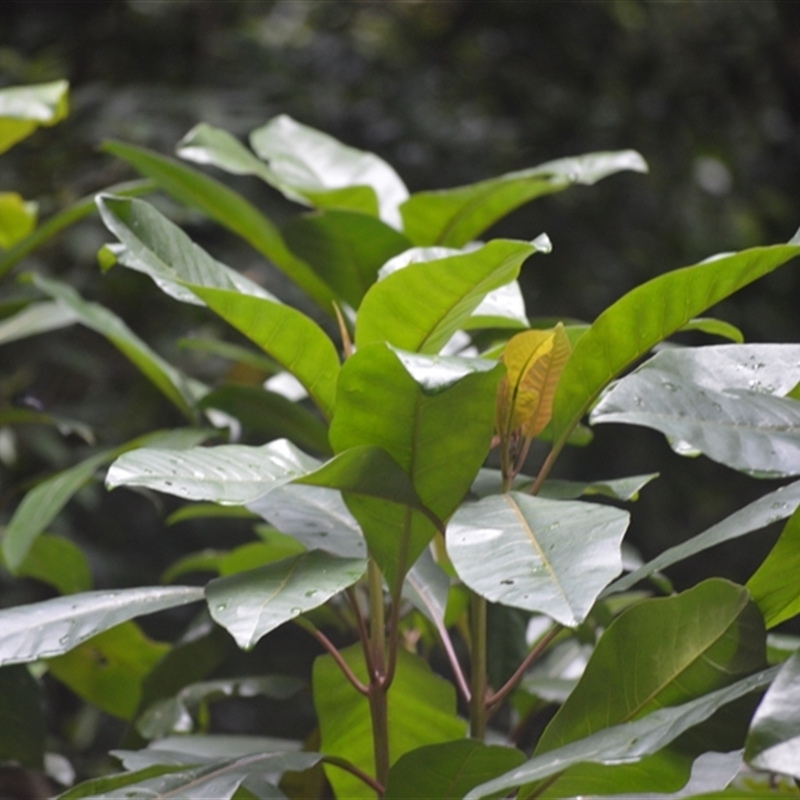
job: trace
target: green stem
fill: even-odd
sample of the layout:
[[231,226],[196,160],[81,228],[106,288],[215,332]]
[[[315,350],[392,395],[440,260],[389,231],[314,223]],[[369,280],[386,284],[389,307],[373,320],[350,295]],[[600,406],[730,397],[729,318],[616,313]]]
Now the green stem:
[[471,612],[470,616],[471,632],[471,664],[470,737],[480,740],[485,738],[487,714],[486,700],[487,682],[487,604],[485,599],[474,592],[471,597]]
[[389,754],[388,697],[385,685],[386,667],[386,645],[385,616],[382,573],[374,560],[371,556],[368,563],[368,583],[370,603],[370,647],[372,655],[373,669],[371,673],[368,696],[372,723],[376,781],[385,786],[388,779],[390,763]]

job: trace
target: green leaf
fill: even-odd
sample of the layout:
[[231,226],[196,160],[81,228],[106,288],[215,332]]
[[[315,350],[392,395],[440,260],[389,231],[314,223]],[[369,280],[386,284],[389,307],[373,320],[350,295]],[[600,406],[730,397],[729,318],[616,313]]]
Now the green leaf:
[[178,339],[178,347],[182,349],[189,349],[199,352],[221,357],[242,364],[249,366],[267,375],[272,375],[282,371],[281,365],[261,353],[250,348],[215,339],[194,336]]
[[199,706],[232,697],[245,697],[264,696],[277,700],[285,700],[297,694],[306,685],[301,679],[285,676],[276,676],[226,678],[195,683],[186,686],[175,696],[158,701],[149,707],[138,719],[136,725],[139,732],[147,739],[162,738],[171,734],[184,734],[192,732],[195,724],[191,714]]
[[67,81],[60,80],[53,82],[0,89],[0,153],[5,152],[16,143],[30,135],[39,125],[52,126],[67,116],[69,85]]
[[319,207],[353,210],[378,216],[391,227],[402,228],[399,207],[408,197],[408,191],[403,182],[391,166],[374,154],[346,146],[331,136],[297,122],[286,115],[280,115],[250,133],[250,144],[258,156],[266,161],[278,180],[271,184],[291,200]]
[[277,393],[255,386],[225,385],[206,394],[197,406],[202,409],[211,408],[220,410],[236,418],[245,430],[259,435],[262,440],[270,441],[280,438],[288,438],[302,448],[323,454],[330,453],[326,427],[318,417],[302,406]]
[[250,571],[211,581],[205,590],[210,613],[217,623],[226,628],[242,649],[250,649],[264,636],[287,621],[324,604],[332,597],[357,582],[362,577],[367,563],[361,559],[341,559],[319,551],[313,551]]
[[487,294],[483,300],[468,319],[461,326],[464,331],[486,328],[523,330],[529,328],[529,322],[526,315],[524,298],[518,281],[513,281]]
[[304,553],[306,549],[301,543],[290,537],[276,531],[271,531],[270,535],[274,538],[258,542],[250,542],[220,556],[219,567],[220,575],[224,577],[250,570]]
[[308,317],[292,307],[262,298],[225,290],[202,288],[191,284],[191,291],[197,295],[217,314],[260,347],[300,381],[325,417],[331,417],[340,365],[335,345],[319,326]]
[[73,309],[56,302],[40,302],[32,303],[14,315],[4,319],[0,323],[0,344],[4,344],[24,338],[68,326],[80,321],[80,317]]
[[522,264],[533,253],[548,249],[545,243],[507,240],[494,240],[476,249],[435,260],[412,263],[387,275],[367,292],[360,307],[356,328],[356,346],[361,347],[374,342],[386,342],[404,350],[429,354],[438,353],[454,334],[470,317],[489,292],[516,279]]
[[248,201],[218,181],[150,150],[116,142],[105,142],[103,149],[131,164],[138,171],[154,180],[162,189],[189,207],[197,208],[212,219],[243,238],[307,293],[327,313],[331,313],[331,301],[335,299],[332,291],[316,274],[311,267],[289,251],[277,228]]
[[733,342],[740,344],[744,344],[744,335],[737,327],[725,321],[714,318],[706,317],[702,317],[691,320],[682,327],[678,332],[700,331],[707,334],[717,336],[728,339]]
[[[390,722],[390,760],[393,764],[403,755],[422,746],[463,738],[466,724],[457,717],[455,689],[451,684],[433,673],[425,661],[400,647],[394,680],[388,692],[388,714]],[[368,700],[351,685],[331,656],[324,655],[315,659],[313,671],[313,694],[320,726],[322,750],[346,759],[369,774],[374,774],[374,755],[372,741],[372,727]],[[375,794],[359,780],[344,771],[326,767],[326,772],[337,796],[341,798],[374,798]],[[361,644],[356,644],[341,651],[342,657],[362,682],[369,682]]]
[[412,243],[399,232],[374,217],[365,214],[333,209],[292,218],[283,228],[282,233],[290,249],[312,266],[324,281],[336,291],[337,295],[356,310],[367,291],[375,281],[379,270],[388,260],[411,247]]
[[223,504],[242,505],[259,497],[280,486],[317,468],[320,463],[299,450],[287,440],[279,440],[260,447],[252,447],[241,445],[223,445],[211,448],[193,448],[181,451],[145,448],[126,453],[114,462],[108,472],[106,483],[109,488],[125,485],[146,487],[192,500],[210,500]]
[[[330,441],[336,453],[364,445],[384,448],[410,478],[420,500],[439,519],[447,519],[461,502],[489,450],[493,428],[494,398],[502,367],[479,359],[440,359],[395,352],[382,343],[361,347],[343,366],[338,385],[336,409],[330,432]],[[352,496],[346,497],[347,506],[359,522],[373,554],[391,586],[411,566],[437,530],[435,525],[423,514],[392,502]]]
[[790,516],[800,504],[800,482],[795,482],[768,494],[739,510],[700,534],[681,544],[668,549],[652,560],[611,584],[604,594],[608,594],[625,591],[649,576],[705,550],[727,541],[732,540]]
[[19,194],[12,192],[0,192],[0,249],[7,249],[27,237],[34,229],[36,224],[38,207],[35,202],[27,202]]
[[426,246],[435,245],[461,247],[476,238],[493,224],[520,206],[540,196],[564,190],[574,184],[590,185],[607,176],[623,170],[646,172],[647,166],[642,157],[633,150],[605,153],[595,153],[549,162],[533,168],[511,173],[474,184],[447,190],[421,192],[413,195],[401,206],[404,230],[416,245]]
[[47,722],[44,711],[39,685],[24,665],[0,667],[0,717],[3,721],[0,731],[0,762],[4,763],[17,761],[24,766],[36,769],[42,769],[47,730]]
[[749,764],[757,769],[781,773],[800,779],[800,653],[795,653],[782,667],[761,701],[753,718],[745,749],[745,757]]
[[150,349],[139,337],[135,335],[121,319],[100,305],[85,301],[69,285],[34,274],[31,279],[37,287],[75,314],[81,323],[104,336],[128,358],[188,419],[193,421],[196,416],[192,406],[199,393],[205,393],[205,388],[196,381],[192,381]]
[[579,502],[554,501],[513,492],[499,496],[491,496],[472,504],[465,504],[454,514],[448,525],[447,552],[459,576],[472,590],[493,602],[546,614],[566,626],[575,627],[585,619],[603,588],[622,570],[621,541],[629,522],[629,513],[612,507]]
[[54,587],[63,595],[91,590],[93,581],[88,561],[81,548],[64,537],[45,534],[39,536],[33,543],[26,557],[15,571],[16,576],[38,579]]
[[450,579],[446,572],[434,561],[430,548],[425,548],[406,577],[403,593],[408,600],[437,627],[443,626],[450,588]]
[[130,441],[112,450],[101,452],[40,483],[23,498],[5,530],[1,543],[3,560],[13,575],[20,569],[36,539],[47,527],[74,495],[79,490],[93,478],[97,470],[124,452],[151,442],[161,442],[176,449],[194,444],[208,437],[208,432],[191,429],[179,429],[169,433],[156,432]]
[[800,614],[800,588],[797,577],[800,566],[800,512],[795,510],[770,553],[746,585],[751,595],[763,614],[767,627],[771,628]]
[[170,645],[150,640],[134,622],[125,622],[101,633],[64,654],[48,660],[48,667],[51,673],[79,696],[110,714],[126,720],[132,719],[139,705],[142,694],[142,685],[145,678],[170,649]]
[[364,558],[366,554],[366,544],[358,523],[348,509],[339,491],[312,486],[304,486],[292,483],[282,486],[247,504],[248,509],[257,514],[283,533],[291,536],[310,550],[320,549],[342,558]]
[[180,586],[176,587],[141,587],[133,589],[112,590],[88,592],[0,610],[0,665],[28,662],[61,655],[98,634],[135,617],[198,601],[204,596],[201,588]]
[[765,632],[761,616],[745,589],[722,579],[709,579],[678,595],[642,601],[623,612],[608,628],[599,641],[578,684],[546,729],[536,749],[540,754],[587,737],[600,730],[636,719],[660,707],[678,705],[727,685],[765,665]]
[[604,311],[578,341],[562,375],[555,397],[553,428],[555,442],[563,443],[573,426],[578,423],[601,390],[619,373],[645,354],[656,344],[678,330],[696,316],[745,286],[781,266],[800,253],[800,244],[793,243],[756,248],[729,255],[722,255],[695,265],[661,275],[637,287]]
[[253,519],[257,516],[242,506],[221,506],[215,503],[192,503],[184,506],[169,515],[165,520],[166,525],[173,525],[187,520],[213,518],[221,517],[235,519]]
[[476,740],[463,740],[421,747],[402,756],[390,771],[384,800],[461,800],[466,792],[502,773],[520,766],[525,760],[525,755],[520,751],[512,748],[497,746],[488,746]]
[[577,763],[612,763],[635,762],[665,747],[686,731],[712,716],[719,708],[769,684],[777,670],[772,668],[740,680],[730,686],[720,689],[678,706],[657,709],[641,719],[604,729],[587,737],[534,757],[519,768],[475,788],[465,796],[465,800],[478,800],[549,777]]
[[719,463],[762,477],[782,477],[800,472],[800,403],[780,396],[790,391],[800,378],[800,348],[793,345],[724,345],[714,347],[670,349],[660,352],[632,373],[613,384],[603,395],[589,417],[592,424],[615,422],[641,425],[659,430],[669,438],[678,452],[700,452]]

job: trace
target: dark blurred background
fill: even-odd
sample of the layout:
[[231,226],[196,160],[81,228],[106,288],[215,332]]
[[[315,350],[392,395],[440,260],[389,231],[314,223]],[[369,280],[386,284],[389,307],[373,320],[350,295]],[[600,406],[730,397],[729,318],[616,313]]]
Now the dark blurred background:
[[[462,0],[393,2],[138,0],[96,2],[4,2],[0,6],[0,85],[68,78],[72,86],[72,112],[57,128],[44,129],[0,159],[0,185],[40,201],[43,218],[92,190],[133,176],[126,166],[96,150],[105,138],[116,138],[171,153],[181,135],[202,120],[242,136],[282,112],[358,147],[375,151],[395,166],[412,191],[464,184],[552,159],[597,150],[636,148],[650,163],[649,175],[625,174],[534,202],[495,227],[493,234],[528,239],[546,230],[555,245],[553,255],[530,262],[523,277],[530,316],[558,315],[590,320],[620,295],[648,278],[719,252],[788,240],[800,225],[800,6],[791,2],[643,2],[636,0],[466,2]],[[703,529],[773,487],[706,461],[680,459],[655,432],[600,427],[590,449],[570,452],[556,474],[579,478],[608,478],[661,469],[662,480],[645,489],[635,510],[631,538],[647,557]],[[128,365],[94,334],[77,330],[4,349],[7,391],[35,391],[49,407],[86,418],[113,442],[177,420]],[[25,263],[69,280],[87,296],[109,305],[160,352],[186,366],[190,356],[174,348],[187,326],[214,324],[197,311],[176,308],[137,276],[117,270],[101,280],[94,257],[108,237],[98,224],[86,223],[73,229]],[[85,493],[63,523],[90,549],[129,548],[140,583],[142,570],[156,576],[182,550],[204,544],[202,532],[190,544],[162,537],[141,548],[142,530],[156,531],[158,515],[145,500],[117,491],[113,505],[98,485]],[[798,341],[800,281],[796,264],[779,271],[715,311],[741,327],[749,341]],[[774,539],[774,531],[725,548],[673,574],[678,585],[713,572],[745,581]],[[173,217],[219,259],[240,269],[265,269],[257,254],[197,215],[166,204]],[[256,179],[230,180],[279,222],[296,211]],[[131,565],[104,559],[97,582],[122,585]],[[52,441],[50,462],[73,463],[72,450]]]

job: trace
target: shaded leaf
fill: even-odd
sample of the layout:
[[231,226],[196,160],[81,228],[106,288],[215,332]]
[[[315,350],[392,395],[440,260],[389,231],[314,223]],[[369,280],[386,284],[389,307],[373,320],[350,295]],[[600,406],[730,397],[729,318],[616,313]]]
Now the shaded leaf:
[[651,575],[707,549],[739,537],[790,516],[800,504],[800,482],[795,482],[768,494],[739,510],[700,534],[681,544],[668,549],[655,558],[614,582],[604,594],[626,591],[640,581]]
[[432,745],[419,748],[402,756],[390,771],[385,796],[386,800],[461,800],[467,791],[497,775],[520,766],[525,760],[525,755],[520,751],[512,748],[497,746],[488,746],[476,740],[464,740]]
[[571,429],[582,417],[602,389],[619,373],[649,351],[656,344],[678,330],[696,316],[745,286],[781,266],[800,253],[800,244],[793,241],[789,244],[756,248],[714,258],[698,264],[661,275],[635,288],[603,312],[576,344],[562,375],[554,402],[554,440],[562,443]]
[[134,622],[125,622],[99,634],[62,655],[48,660],[48,668],[53,675],[83,699],[112,715],[128,720],[132,719],[140,703],[143,681],[156,665],[170,651],[170,645],[150,640]]
[[24,338],[68,326],[80,320],[80,316],[72,309],[56,302],[40,302],[32,303],[14,315],[4,319],[0,323],[0,344],[4,344]]
[[533,253],[548,250],[549,241],[528,242],[508,240],[494,240],[479,248],[437,259],[412,263],[387,275],[367,292],[360,307],[356,327],[356,346],[361,347],[374,342],[385,342],[407,351],[434,354],[439,352],[452,336],[470,317],[490,292],[516,279],[522,264]]
[[[433,673],[425,661],[400,647],[395,676],[388,693],[388,712],[391,733],[389,745],[391,763],[395,762],[403,755],[422,746],[462,738],[467,725],[457,717],[455,689],[451,684]],[[321,749],[345,758],[369,774],[374,774],[374,760],[371,719],[368,700],[351,685],[331,656],[324,655],[315,659],[313,671],[313,692],[322,738]],[[350,774],[340,770],[326,767],[326,773],[338,797],[357,798],[375,798],[374,792]],[[342,649],[341,654],[361,682],[368,682],[361,644]]]
[[726,704],[768,685],[775,675],[777,669],[771,668],[745,678],[727,687],[720,689],[678,706],[657,709],[641,719],[608,728],[533,758],[520,767],[473,789],[465,796],[465,800],[477,800],[557,774],[573,764],[582,763],[611,763],[634,762],[665,747],[686,731],[704,721]]
[[415,193],[401,207],[404,230],[416,245],[461,247],[476,238],[493,224],[518,207],[540,196],[560,191],[576,183],[590,185],[607,176],[622,170],[647,171],[647,166],[642,157],[633,150],[605,153],[595,153],[549,162],[533,168],[511,173],[471,185],[444,190]]
[[429,548],[425,548],[407,575],[403,592],[406,598],[437,627],[443,625],[450,587],[450,579],[447,574],[435,561]]
[[462,506],[451,518],[447,531],[447,552],[460,578],[474,591],[493,602],[546,614],[562,624],[574,627],[586,618],[600,592],[622,569],[620,545],[630,519],[628,513],[612,507],[579,502],[554,501],[513,492],[505,495],[487,497],[475,503]]
[[69,84],[64,79],[52,82],[22,86],[16,86],[0,89],[0,153],[5,152],[18,142],[28,136],[40,125],[49,126],[56,124],[68,115],[68,104]]
[[0,763],[17,762],[24,766],[36,769],[42,769],[47,732],[47,724],[39,686],[25,665],[14,665],[0,668],[0,718],[4,722],[0,728]]
[[800,779],[800,653],[795,653],[782,667],[761,701],[753,718],[745,749],[745,758],[755,768],[789,775]]
[[246,572],[210,581],[205,590],[209,610],[215,620],[229,631],[242,649],[250,649],[265,635],[285,622],[325,603],[332,597],[358,581],[365,571],[366,563],[363,559],[341,559],[319,551],[312,551]]
[[800,512],[794,511],[773,548],[759,568],[746,584],[748,590],[764,616],[767,627],[771,628],[800,614],[800,586],[798,582],[798,570],[800,566]]
[[709,579],[676,596],[644,600],[628,609],[615,619],[600,639],[578,684],[546,729],[537,747],[537,753],[546,752],[586,737],[600,730],[636,719],[660,707],[678,705],[729,684],[738,678],[765,666],[765,633],[762,618],[745,589],[722,579]]
[[326,312],[330,313],[333,292],[316,274],[311,267],[288,250],[277,228],[247,200],[221,183],[195,170],[147,149],[117,142],[106,142],[102,149],[132,164],[134,168],[154,181],[163,189],[185,205],[196,208],[241,237],[270,260],[280,270],[299,286]]
[[386,223],[396,228],[402,227],[398,206],[408,198],[408,192],[403,182],[391,166],[374,154],[346,146],[331,136],[297,122],[287,115],[280,115],[250,133],[250,143],[257,155],[268,163],[277,180],[270,182],[288,198],[295,201],[320,207],[349,209],[378,216]]
[[57,589],[63,595],[91,590],[93,582],[88,560],[81,549],[71,541],[62,536],[44,534],[36,538],[26,556],[15,572],[16,576],[33,578],[45,582]]
[[52,658],[68,651],[98,634],[135,617],[194,602],[203,598],[203,589],[194,587],[179,586],[175,587],[141,587],[133,589],[112,590],[88,592],[0,610],[0,665],[26,662],[46,658]]

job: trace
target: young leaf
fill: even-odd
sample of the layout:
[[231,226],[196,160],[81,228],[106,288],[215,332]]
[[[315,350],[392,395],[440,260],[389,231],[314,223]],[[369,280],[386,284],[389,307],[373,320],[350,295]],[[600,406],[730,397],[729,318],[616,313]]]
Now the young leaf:
[[7,151],[15,144],[28,136],[39,126],[53,126],[68,115],[68,102],[69,84],[64,79],[52,82],[25,86],[17,86],[0,89],[0,153]]
[[790,516],[800,504],[800,482],[795,482],[770,493],[739,510],[700,534],[681,544],[668,549],[655,558],[614,582],[606,591],[605,595],[626,591],[640,581],[651,575],[707,549],[759,529]]
[[203,589],[194,587],[180,586],[176,587],[143,587],[129,589],[88,592],[0,610],[0,665],[28,662],[61,655],[98,634],[135,617],[198,601],[203,598]]
[[7,249],[27,237],[34,229],[36,224],[38,207],[36,203],[25,201],[22,196],[14,192],[0,192],[0,249]]
[[332,597],[357,582],[365,572],[366,562],[361,559],[341,559],[319,551],[313,551],[250,571],[211,581],[205,589],[209,610],[215,620],[229,631],[242,649],[250,649],[265,635],[285,622],[325,603]]
[[721,707],[768,685],[778,670],[771,668],[742,679],[733,684],[677,706],[657,709],[641,719],[600,730],[596,733],[535,757],[516,769],[478,786],[466,795],[464,800],[478,800],[511,790],[558,773],[576,763],[618,763],[639,761],[642,757],[661,750],[686,731],[709,718]]
[[765,665],[765,632],[761,616],[745,589],[722,579],[709,579],[676,596],[645,600],[626,610],[608,628],[598,643],[578,684],[546,729],[537,746],[537,753],[544,753],[584,738],[603,729],[639,718],[659,707],[678,705],[725,686]]
[[547,250],[545,244],[506,240],[494,240],[476,249],[431,261],[410,264],[387,275],[367,292],[360,307],[356,328],[356,346],[361,347],[374,342],[385,342],[407,351],[436,354],[463,325],[491,291],[516,279],[522,264],[533,253]]
[[156,642],[148,638],[135,623],[129,621],[116,626],[97,635],[62,655],[48,660],[48,668],[55,677],[82,698],[110,714],[126,720],[132,719],[139,705],[142,694],[142,685],[145,678],[170,649],[168,644]]
[[292,251],[309,263],[326,283],[331,286],[342,299],[354,309],[358,308],[365,294],[375,281],[380,267],[393,257],[411,247],[411,242],[395,229],[374,217],[355,212],[330,209],[319,212],[293,217],[282,229],[283,237]]
[[118,142],[106,142],[102,149],[126,161],[143,174],[149,177],[180,202],[201,211],[248,242],[301,288],[327,313],[331,313],[331,303],[335,298],[333,292],[318,276],[311,267],[289,251],[277,228],[246,199],[212,178],[152,151]]
[[[427,663],[400,647],[394,680],[388,693],[388,714],[391,721],[390,760],[393,764],[403,755],[422,746],[463,738],[466,724],[457,717],[455,689],[451,684],[433,673]],[[313,692],[322,738],[321,749],[346,759],[369,774],[374,774],[374,756],[372,740],[372,726],[368,700],[348,682],[331,656],[323,655],[316,659],[313,670]],[[375,797],[374,792],[354,776],[340,770],[326,767],[326,772],[337,796],[350,799]],[[367,671],[360,644],[342,650],[341,655],[361,682],[368,682]]]
[[724,255],[698,264],[661,275],[635,288],[603,312],[576,344],[562,375],[554,401],[554,442],[563,443],[573,426],[579,421],[602,389],[620,372],[699,314],[745,286],[781,266],[800,253],[800,243],[793,240],[789,244],[755,248],[730,255]]
[[297,122],[286,115],[279,115],[249,134],[251,146],[258,156],[268,162],[272,172],[278,179],[272,184],[291,200],[319,207],[354,210],[378,216],[385,222],[395,228],[401,229],[401,220],[398,208],[408,197],[408,192],[403,182],[391,166],[373,153],[361,151],[344,145],[331,136]]
[[122,485],[143,486],[191,500],[210,500],[221,504],[243,505],[296,478],[316,469],[320,463],[299,450],[287,440],[279,440],[260,447],[252,447],[241,445],[223,445],[211,448],[193,448],[181,451],[144,448],[124,454],[113,463],[107,474],[106,484],[110,489]]
[[767,627],[771,628],[800,614],[800,586],[797,579],[800,562],[800,513],[796,510],[789,519],[773,549],[746,585],[756,603],[763,613]]
[[[343,366],[338,386],[335,414],[329,437],[335,453],[366,445],[384,448],[408,476],[423,504],[439,519],[447,519],[463,498],[489,450],[493,420],[493,401],[501,367],[479,359],[438,359],[395,352],[382,343],[361,347]],[[382,500],[349,496],[345,502],[361,524],[371,550],[391,586],[414,562],[437,529],[423,513]]]
[[534,168],[511,173],[471,185],[446,190],[422,192],[412,195],[400,208],[405,233],[416,245],[425,246],[438,245],[458,248],[477,238],[494,223],[520,206],[540,196],[564,190],[574,184],[590,185],[607,176],[623,170],[646,172],[647,166],[642,157],[633,150],[605,153],[593,153],[546,163]]
[[795,653],[781,668],[762,700],[753,718],[745,749],[745,757],[749,764],[757,769],[780,773],[800,778],[800,653]]
[[491,601],[546,614],[564,625],[574,627],[585,619],[600,592],[622,569],[620,545],[629,521],[628,513],[612,507],[579,502],[553,501],[514,492],[507,494],[487,497],[476,503],[463,505],[451,518],[447,532],[447,552],[460,578],[474,591]]
[[406,754],[391,768],[384,800],[461,800],[470,789],[502,773],[519,767],[525,760],[525,755],[520,751],[509,747],[489,746],[471,739],[424,746]]

